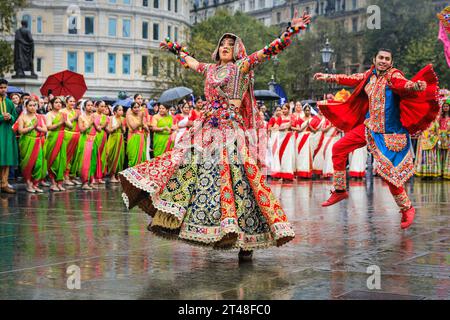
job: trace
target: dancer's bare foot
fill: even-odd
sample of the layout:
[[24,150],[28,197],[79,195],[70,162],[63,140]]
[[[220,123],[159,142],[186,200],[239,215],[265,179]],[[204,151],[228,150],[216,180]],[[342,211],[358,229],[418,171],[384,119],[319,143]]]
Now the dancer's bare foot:
[[87,184],[83,184],[81,188],[81,189],[86,190],[92,190],[93,188],[86,183]]
[[35,185],[34,188],[34,190],[38,193],[43,193],[44,191],[44,190],[39,188],[39,187]]
[[66,184],[68,186],[74,186],[75,185],[71,180],[67,178],[64,182],[64,184]]
[[42,186],[47,187],[51,186],[50,185],[49,183],[45,181],[42,181],[40,182]]
[[110,180],[111,183],[118,183],[119,182],[118,178],[117,180],[115,176],[113,176]]

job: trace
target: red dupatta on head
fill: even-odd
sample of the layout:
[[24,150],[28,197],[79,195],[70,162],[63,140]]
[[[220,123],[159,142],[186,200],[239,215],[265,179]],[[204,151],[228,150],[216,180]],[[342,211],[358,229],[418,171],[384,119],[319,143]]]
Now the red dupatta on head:
[[[389,80],[388,85],[394,92],[400,96],[400,121],[410,134],[425,130],[436,117],[439,111],[438,94],[439,90],[438,85],[438,79],[431,64],[418,72],[412,79],[413,82],[424,81],[428,84],[425,91],[421,92],[406,92],[392,86]],[[370,70],[364,74],[364,78],[354,91],[350,98],[344,102],[340,102],[332,100],[318,102],[318,106],[327,119],[336,127],[345,132],[349,131],[361,124],[364,123],[365,117],[369,109],[369,103],[367,95],[364,90],[366,84],[373,72],[375,66],[372,66]],[[403,74],[400,70],[394,69],[390,73],[391,77],[396,72]]]

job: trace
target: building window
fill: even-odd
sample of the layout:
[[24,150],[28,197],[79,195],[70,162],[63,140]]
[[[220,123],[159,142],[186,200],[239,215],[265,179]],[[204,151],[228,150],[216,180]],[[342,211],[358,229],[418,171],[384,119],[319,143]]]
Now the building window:
[[42,33],[43,25],[42,17],[38,17],[37,20],[37,33]]
[[266,7],[265,6],[265,0],[259,0],[259,9]]
[[113,3],[113,4],[117,3],[117,0],[109,0],[109,3]]
[[71,34],[77,34],[78,18],[78,17],[74,15],[69,17],[68,18],[68,33]]
[[170,11],[171,11],[171,6],[172,0],[167,0],[167,10]]
[[167,63],[166,74],[168,78],[170,78],[172,73],[171,64],[172,63],[168,61]]
[[250,0],[249,4],[250,8],[250,10],[254,10],[255,8],[255,0]]
[[353,46],[352,49],[352,62],[356,62],[357,60],[357,47]]
[[84,56],[85,62],[85,73],[94,73],[94,53],[92,52],[85,52],[85,58]]
[[127,5],[129,5],[131,2],[131,0],[123,0],[123,3]]
[[153,40],[159,40],[159,24],[155,23],[154,25],[153,23]]
[[177,42],[178,40],[178,27],[175,27],[174,30],[174,41]]
[[148,0],[143,0],[143,4],[141,4],[145,7],[148,7]]
[[122,35],[127,38],[130,37],[131,31],[131,20],[127,19],[124,19],[123,22]]
[[32,30],[32,19],[30,15],[26,14],[22,16],[22,21],[26,21],[27,22],[27,26],[28,30]]
[[36,69],[37,72],[42,72],[42,58],[37,58]]
[[122,67],[122,73],[125,75],[130,75],[131,63],[131,58],[130,54],[123,54]]
[[75,72],[77,72],[77,52],[68,52],[67,59],[68,59],[67,62],[68,70]]
[[85,17],[85,34],[88,35],[93,35],[94,33],[94,17]]
[[357,9],[357,0],[353,0],[352,3],[352,8],[353,10]]
[[117,19],[115,18],[109,18],[108,23],[108,35],[112,37],[115,37],[117,34]]
[[167,37],[171,38],[171,34],[172,34],[171,30],[171,26],[169,24],[167,27]]
[[114,53],[109,53],[108,56],[108,73],[111,74],[115,74],[116,72],[116,54]]
[[174,70],[174,76],[177,77],[178,75],[178,64],[173,64]]
[[148,56],[142,56],[142,75],[146,76],[148,73]]
[[352,18],[352,32],[357,32],[358,30],[358,18],[356,17],[354,18]]
[[159,0],[153,0],[153,7],[155,8],[159,8]]
[[277,23],[281,23],[281,12],[277,12],[276,15]]
[[178,12],[178,0],[174,0],[174,11],[177,12]]
[[153,57],[153,76],[155,77],[159,76],[159,61],[158,57]]
[[144,39],[148,39],[148,22],[143,22],[142,25],[142,38]]

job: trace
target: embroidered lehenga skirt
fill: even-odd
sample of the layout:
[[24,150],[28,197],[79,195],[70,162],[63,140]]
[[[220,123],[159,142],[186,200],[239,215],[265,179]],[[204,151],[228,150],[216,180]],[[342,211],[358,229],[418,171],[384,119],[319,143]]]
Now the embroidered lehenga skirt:
[[205,116],[194,122],[194,126],[187,130],[174,149],[158,157],[121,172],[120,177],[122,183],[124,201],[128,208],[138,206],[152,217],[149,230],[161,236],[168,238],[184,240],[192,243],[211,246],[217,249],[242,248],[248,250],[273,246],[279,246],[293,239],[295,235],[280,204],[270,189],[258,166],[257,160],[250,156],[256,154],[247,142],[256,136],[244,131],[239,116],[232,115],[227,105],[213,108],[210,104],[205,112]]

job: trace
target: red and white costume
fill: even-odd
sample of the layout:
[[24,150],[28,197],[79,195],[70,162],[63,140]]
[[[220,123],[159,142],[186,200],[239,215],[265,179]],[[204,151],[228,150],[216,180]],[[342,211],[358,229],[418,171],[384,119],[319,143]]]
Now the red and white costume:
[[348,173],[350,177],[355,178],[361,178],[365,177],[366,171],[367,162],[368,154],[367,148],[365,145],[364,147],[354,150],[349,156],[349,171]]
[[276,158],[273,162],[275,166],[273,168],[272,177],[277,178],[281,178],[290,180],[294,179],[295,159],[294,149],[295,141],[295,136],[290,128],[292,124],[292,120],[291,116],[282,116],[277,118],[278,132],[278,138]]
[[309,128],[309,121],[311,121],[311,118],[306,119],[298,118],[296,124],[296,126],[301,130],[298,134],[296,138],[295,153],[296,154],[295,175],[302,178],[312,178],[312,155],[311,151],[310,142],[311,132]]

